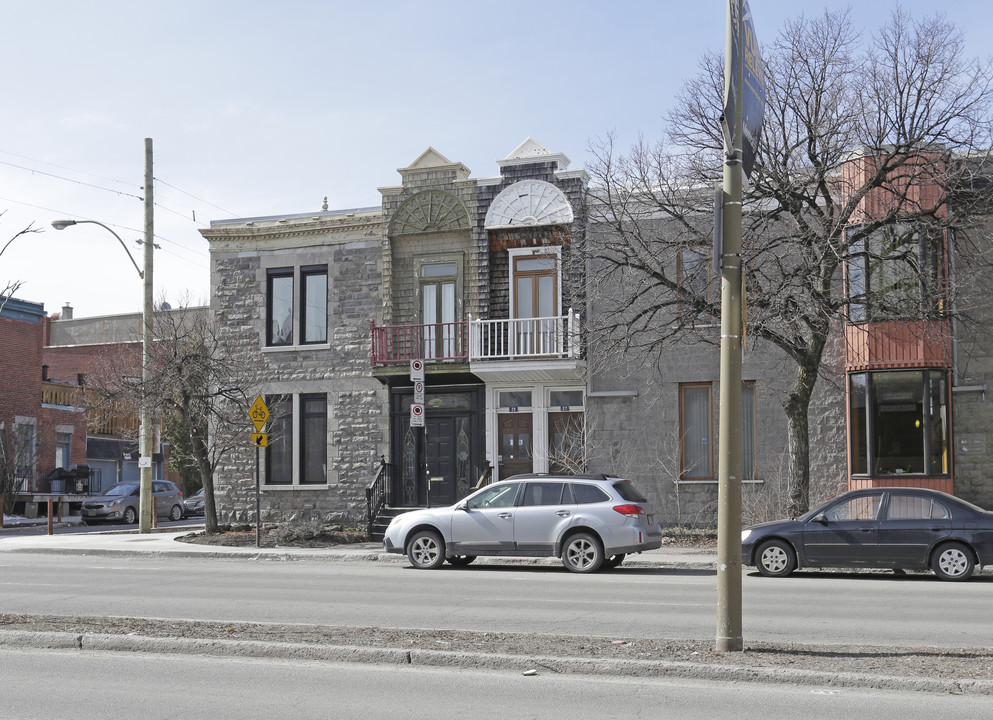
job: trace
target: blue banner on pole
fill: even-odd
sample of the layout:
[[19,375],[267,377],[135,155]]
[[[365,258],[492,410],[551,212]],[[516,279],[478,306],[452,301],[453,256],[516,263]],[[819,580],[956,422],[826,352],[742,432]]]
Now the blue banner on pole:
[[[746,177],[751,178],[764,117],[764,109],[766,94],[763,63],[750,9],[746,0],[729,0],[732,36],[732,50],[729,76],[725,78],[725,104],[722,121],[725,125],[725,132],[728,137],[733,137],[734,121],[737,106],[739,73],[742,77],[741,107],[743,134],[741,152],[742,167]],[[741,19],[737,12],[741,7]]]

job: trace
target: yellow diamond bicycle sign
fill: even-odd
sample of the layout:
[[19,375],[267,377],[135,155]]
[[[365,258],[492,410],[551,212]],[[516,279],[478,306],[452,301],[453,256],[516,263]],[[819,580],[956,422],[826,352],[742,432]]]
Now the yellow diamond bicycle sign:
[[261,430],[269,418],[269,411],[265,402],[260,394],[252,405],[249,411],[250,418],[255,426],[256,430],[261,432]]

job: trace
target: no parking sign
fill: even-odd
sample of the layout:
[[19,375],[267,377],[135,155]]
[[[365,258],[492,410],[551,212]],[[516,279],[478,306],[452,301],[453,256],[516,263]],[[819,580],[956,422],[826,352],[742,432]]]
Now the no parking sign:
[[424,406],[420,404],[412,404],[410,411],[410,423],[411,427],[424,427]]

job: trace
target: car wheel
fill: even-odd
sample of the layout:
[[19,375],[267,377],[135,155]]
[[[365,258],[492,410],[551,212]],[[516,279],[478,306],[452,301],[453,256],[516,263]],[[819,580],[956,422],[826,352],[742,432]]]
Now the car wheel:
[[613,555],[604,560],[603,567],[608,568],[614,568],[618,566],[622,563],[626,556],[623,552],[620,554]]
[[171,510],[170,515],[170,520],[174,521],[178,521],[183,519],[183,512],[182,508],[178,505],[174,505]]
[[126,524],[134,524],[137,520],[137,513],[134,507],[127,507],[124,512],[123,517],[123,522]]
[[765,542],[760,545],[757,552],[757,566],[760,573],[768,577],[785,577],[792,573],[796,568],[797,563],[795,551],[786,541],[774,539]]
[[446,559],[451,565],[461,567],[469,565],[475,560],[477,556],[467,555],[456,555],[454,556],[450,556]]
[[573,572],[582,573],[591,573],[597,571],[602,565],[604,561],[604,553],[602,545],[599,539],[593,535],[586,533],[577,533],[568,539],[562,550],[561,559],[566,568]]
[[974,557],[971,550],[963,544],[955,542],[942,545],[934,552],[931,562],[932,569],[937,577],[942,580],[953,581],[960,581],[968,579],[972,575],[974,568]]
[[445,562],[444,543],[440,535],[436,531],[424,530],[415,534],[408,544],[407,553],[409,560],[414,567],[420,569],[434,569],[440,567]]

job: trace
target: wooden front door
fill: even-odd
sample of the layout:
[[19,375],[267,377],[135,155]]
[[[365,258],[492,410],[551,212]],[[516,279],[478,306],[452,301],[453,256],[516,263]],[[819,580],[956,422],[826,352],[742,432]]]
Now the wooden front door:
[[501,413],[498,421],[500,445],[499,479],[504,479],[518,473],[528,473],[533,472],[533,416],[529,413]]

